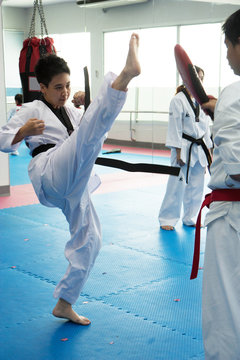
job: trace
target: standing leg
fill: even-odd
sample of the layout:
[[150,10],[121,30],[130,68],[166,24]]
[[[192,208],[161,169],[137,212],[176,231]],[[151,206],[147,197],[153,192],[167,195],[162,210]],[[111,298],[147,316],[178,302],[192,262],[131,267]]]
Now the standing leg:
[[240,300],[240,261],[240,234],[231,226],[227,220],[227,216],[223,216],[208,224],[207,237],[204,261],[203,286],[202,299],[203,337],[205,352],[205,360],[211,360],[240,359],[240,324],[239,320]]
[[[184,167],[182,167],[180,171],[179,176],[169,176],[165,195],[160,209],[158,218],[161,228],[165,230],[173,230],[176,224],[180,217],[181,213],[182,204],[185,187],[186,186],[184,172]],[[176,152],[171,150],[171,166],[178,166],[176,160]]]
[[202,201],[204,185],[205,168],[201,166],[198,160],[194,166],[195,167],[190,167],[189,172],[189,178],[187,186],[186,184],[185,192],[183,200],[183,223],[188,226],[194,226],[196,223],[196,217],[199,211]]
[[64,276],[57,286],[54,293],[54,298],[60,298],[53,312],[53,316],[66,318],[76,323],[83,325],[87,325],[91,322],[87,318],[80,316],[72,310],[71,305],[76,302],[93,266],[101,246],[101,230],[99,220],[90,198],[88,191],[85,191],[80,202],[76,199],[74,205],[74,199],[66,200],[67,208],[71,207],[71,211],[66,209],[71,235],[71,239],[67,243],[65,247],[65,256],[69,263],[67,270]]

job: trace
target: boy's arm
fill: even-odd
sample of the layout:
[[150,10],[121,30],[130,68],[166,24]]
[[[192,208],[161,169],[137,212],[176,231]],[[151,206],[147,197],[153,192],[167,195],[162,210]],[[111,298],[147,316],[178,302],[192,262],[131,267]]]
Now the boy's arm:
[[42,134],[45,128],[44,121],[36,118],[31,118],[19,129],[12,142],[11,145],[14,145],[21,141],[28,136],[31,136],[38,135]]
[[183,160],[181,158],[181,148],[176,148],[177,158],[177,164],[180,166],[184,166],[185,164]]
[[202,104],[201,107],[204,110],[210,110],[213,114],[216,106],[217,100],[218,99],[212,98],[207,102]]

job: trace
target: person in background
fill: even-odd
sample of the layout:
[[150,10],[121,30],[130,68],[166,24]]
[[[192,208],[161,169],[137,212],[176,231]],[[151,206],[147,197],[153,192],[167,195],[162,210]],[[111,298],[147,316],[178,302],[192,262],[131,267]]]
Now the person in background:
[[[181,215],[182,204],[183,206],[183,214],[182,221],[185,226],[195,226],[197,214],[201,205],[204,187],[204,176],[206,171],[206,167],[210,162],[210,155],[209,150],[212,146],[210,130],[210,119],[200,107],[183,84],[177,88],[176,94],[170,103],[168,129],[167,135],[166,146],[171,149],[171,165],[182,167],[178,177],[169,175],[166,192],[160,209],[158,219],[162,230],[173,230]],[[204,79],[204,71],[195,65],[196,70],[201,81]]]
[[16,112],[21,108],[23,102],[23,98],[22,94],[16,94],[14,98],[15,102],[15,104],[16,106],[11,109],[10,110],[8,113],[8,117],[7,121],[9,121]]

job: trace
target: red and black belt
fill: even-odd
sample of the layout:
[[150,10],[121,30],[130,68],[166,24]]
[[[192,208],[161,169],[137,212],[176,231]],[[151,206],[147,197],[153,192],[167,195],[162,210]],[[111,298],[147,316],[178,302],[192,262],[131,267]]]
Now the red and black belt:
[[240,189],[217,189],[219,190],[214,190],[210,193],[206,195],[199,212],[196,225],[195,240],[194,252],[193,259],[192,270],[190,279],[194,279],[197,277],[199,265],[200,251],[200,240],[201,218],[201,213],[202,209],[206,206],[209,207],[209,206],[212,202],[219,201],[240,201]]

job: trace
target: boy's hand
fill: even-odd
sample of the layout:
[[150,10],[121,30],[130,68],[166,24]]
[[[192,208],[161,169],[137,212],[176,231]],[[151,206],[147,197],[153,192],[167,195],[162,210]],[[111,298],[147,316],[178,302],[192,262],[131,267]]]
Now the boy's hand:
[[185,165],[185,164],[181,158],[181,149],[180,148],[176,148],[177,154],[177,164],[181,167]]
[[36,118],[30,118],[20,130],[21,132],[21,134],[24,138],[28,136],[41,135],[43,132],[45,128],[45,125],[43,120],[40,120]]
[[73,97],[72,104],[73,102],[74,106],[78,108],[79,106],[80,108],[80,106],[85,104],[85,92],[79,91],[75,93]]
[[210,110],[213,114],[214,112],[217,100],[216,98],[209,98],[209,101],[207,102],[202,104],[201,107],[204,110]]
[[36,118],[31,118],[21,127],[15,136],[12,142],[12,146],[13,145],[21,141],[26,137],[28,136],[41,135],[43,132],[45,128],[45,125],[43,120],[40,120]]

